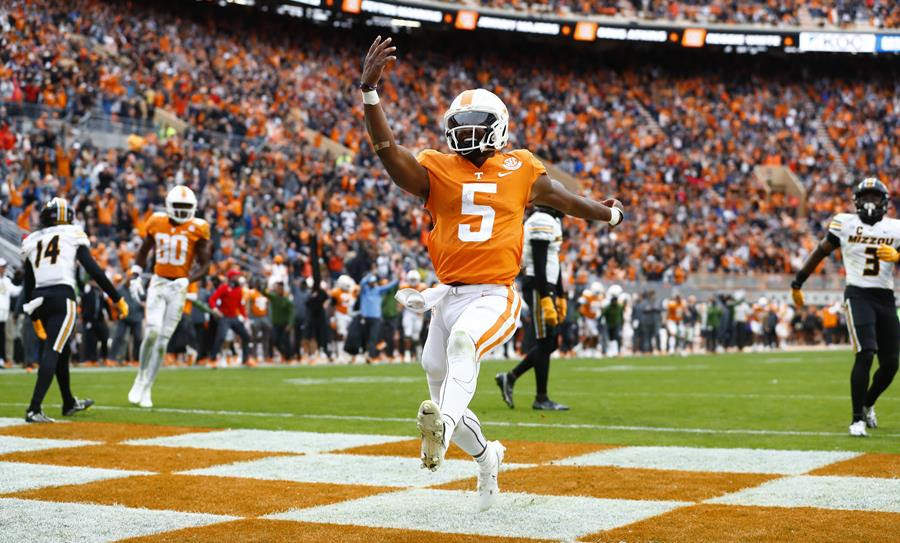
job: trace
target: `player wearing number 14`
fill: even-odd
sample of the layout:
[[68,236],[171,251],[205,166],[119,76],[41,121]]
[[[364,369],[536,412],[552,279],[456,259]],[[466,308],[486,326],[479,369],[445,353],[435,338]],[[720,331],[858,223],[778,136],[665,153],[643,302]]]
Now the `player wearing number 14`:
[[[154,258],[153,274],[147,291],[145,331],[139,354],[140,368],[128,396],[129,401],[142,407],[153,407],[151,389],[165,354],[165,349],[181,317],[189,284],[207,275],[210,264],[210,226],[206,221],[194,217],[198,202],[191,189],[180,185],[172,188],[166,196],[166,213],[154,213],[145,224],[144,240],[135,260],[139,266],[146,269],[147,260],[152,250]],[[197,266],[191,271],[196,258]]]
[[504,344],[514,334],[522,300],[514,287],[523,248],[523,216],[528,204],[548,206],[569,215],[618,225],[624,217],[621,203],[611,199],[601,203],[577,196],[549,177],[543,164],[527,150],[503,151],[509,139],[509,114],[503,100],[486,89],[467,90],[455,97],[443,117],[446,141],[451,153],[425,149],[417,157],[396,142],[376,90],[384,68],[395,60],[396,47],[378,37],[367,52],[359,86],[362,91],[366,127],[374,149],[395,185],[421,199],[434,221],[427,248],[441,286],[422,293],[423,304],[407,304],[408,309],[432,309],[432,318],[422,358],[431,397],[420,404],[417,421],[422,440],[422,467],[438,470],[451,440],[478,462],[479,510],[490,508],[499,493],[497,477],[505,449],[499,442],[486,440],[477,417],[468,407],[474,395],[481,358],[494,347]]

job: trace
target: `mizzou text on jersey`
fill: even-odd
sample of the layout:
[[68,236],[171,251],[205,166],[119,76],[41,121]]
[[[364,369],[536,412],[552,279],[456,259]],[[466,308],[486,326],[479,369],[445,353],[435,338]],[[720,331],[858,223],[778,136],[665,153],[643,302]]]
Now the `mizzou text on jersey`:
[[438,279],[445,284],[512,284],[519,272],[523,242],[523,219],[533,183],[547,170],[528,150],[517,150],[493,155],[479,168],[462,156],[425,149],[416,159],[429,173],[429,192],[425,205],[435,223],[428,240],[428,249]]
[[193,263],[197,241],[201,239],[210,240],[210,226],[206,221],[196,218],[187,221],[181,224],[172,223],[166,213],[154,213],[148,220],[145,226],[145,235],[153,238],[155,259],[154,274],[166,278],[173,279],[188,277]]
[[857,214],[839,213],[832,218],[828,225],[828,237],[834,245],[839,246],[846,271],[846,284],[863,288],[893,289],[894,285],[893,271],[894,263],[879,260],[876,255],[877,248],[883,244],[900,248],[900,220],[886,217],[872,225],[864,223]]

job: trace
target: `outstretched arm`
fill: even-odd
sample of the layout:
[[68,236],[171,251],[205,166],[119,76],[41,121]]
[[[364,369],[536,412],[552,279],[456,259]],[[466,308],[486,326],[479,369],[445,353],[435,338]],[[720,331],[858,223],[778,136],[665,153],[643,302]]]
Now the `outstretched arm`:
[[839,245],[839,240],[835,242],[836,235],[831,234],[822,240],[808,257],[790,285],[792,290],[792,297],[794,302],[798,307],[802,307],[805,302],[801,289],[803,284],[806,280],[815,270],[824,258],[833,252]]
[[610,199],[601,203],[576,195],[567,189],[559,182],[544,174],[537,179],[532,187],[531,200],[532,204],[549,206],[571,216],[592,220],[607,222],[612,226],[618,225],[624,219],[624,208],[621,203],[616,200]]
[[94,259],[86,245],[80,245],[75,253],[78,261],[89,275],[110,298],[115,302],[119,302],[122,296],[116,289],[104,272]]
[[364,62],[360,88],[363,92],[364,109],[366,128],[374,149],[394,183],[408,192],[423,199],[427,198],[429,178],[427,170],[421,166],[410,151],[396,143],[375,89],[387,64],[396,61],[396,47],[390,45],[392,38],[382,40],[379,35],[369,49]]

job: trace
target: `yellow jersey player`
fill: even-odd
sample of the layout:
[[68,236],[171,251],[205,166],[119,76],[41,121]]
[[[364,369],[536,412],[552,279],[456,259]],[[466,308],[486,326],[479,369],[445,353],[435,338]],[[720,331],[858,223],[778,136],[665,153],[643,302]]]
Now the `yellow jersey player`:
[[385,66],[397,59],[390,39],[376,38],[365,58],[360,85],[367,131],[377,155],[395,184],[423,201],[435,224],[426,243],[440,286],[415,296],[417,307],[434,309],[422,357],[431,397],[420,404],[417,421],[422,440],[421,457],[424,468],[438,470],[451,439],[478,462],[479,510],[490,508],[499,493],[497,477],[505,448],[497,441],[487,442],[476,415],[467,407],[474,395],[481,357],[495,347],[503,344],[514,334],[522,300],[513,285],[519,271],[523,245],[525,208],[530,204],[545,205],[579,217],[617,224],[623,220],[622,204],[610,199],[604,204],[574,195],[547,175],[544,165],[527,150],[502,151],[508,141],[509,113],[499,97],[485,89],[466,90],[455,98],[442,119],[451,154],[428,149],[416,156],[396,142],[375,90]]
[[180,184],[169,191],[166,198],[166,213],[153,213],[146,223],[143,242],[136,257],[136,264],[147,270],[147,260],[152,250],[154,259],[153,272],[147,292],[145,316],[145,331],[139,354],[140,368],[128,396],[129,401],[142,407],[152,407],[151,388],[163,360],[166,347],[182,315],[189,284],[202,278],[207,274],[210,266],[210,225],[205,221],[195,217],[198,202],[192,190]]

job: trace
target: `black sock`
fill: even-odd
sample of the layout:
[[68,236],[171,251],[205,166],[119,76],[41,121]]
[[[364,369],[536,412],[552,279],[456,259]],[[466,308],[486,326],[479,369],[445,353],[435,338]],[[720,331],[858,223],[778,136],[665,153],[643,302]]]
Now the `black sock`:
[[538,346],[534,346],[529,351],[524,358],[509,374],[513,382],[519,377],[528,371],[528,370],[533,368],[537,359],[540,355],[540,350]]
[[550,355],[543,352],[541,354],[534,363],[534,368],[536,384],[536,391],[538,396],[546,397],[549,374]]
[[59,354],[52,349],[48,342],[43,342],[40,349],[39,358],[39,365],[37,379],[28,411],[33,412],[40,412],[43,400],[52,382],[58,361]]
[[67,345],[63,351],[58,360],[55,373],[62,398],[63,411],[75,405],[75,399],[71,391],[70,382],[69,362],[70,354],[69,348]]
[[865,397],[865,407],[872,407],[880,395],[888,388],[895,376],[898,370],[898,359],[883,361],[879,355],[879,366],[872,378],[871,385]]
[[874,355],[874,351],[866,349],[857,353],[855,358],[855,362],[851,374],[851,396],[853,412],[853,422],[865,420],[863,409],[869,384],[869,376]]

